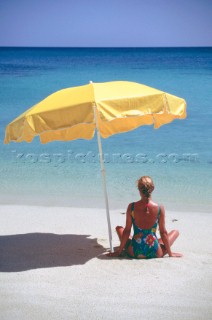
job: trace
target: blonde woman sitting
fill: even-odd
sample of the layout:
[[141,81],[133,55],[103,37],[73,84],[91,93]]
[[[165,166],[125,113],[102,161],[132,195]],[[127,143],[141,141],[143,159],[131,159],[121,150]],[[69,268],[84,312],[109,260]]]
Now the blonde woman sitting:
[[[179,235],[178,230],[172,230],[168,234],[165,225],[165,210],[163,206],[153,202],[151,195],[154,189],[154,184],[152,180],[149,176],[143,176],[138,181],[138,188],[141,198],[142,199],[134,203],[129,204],[126,216],[126,224],[125,228],[117,225],[116,230],[120,240],[120,246],[118,250],[113,253],[109,253],[109,256],[114,257],[121,256],[124,249],[130,257],[141,259],[160,258],[167,254],[171,257],[180,257],[183,255],[179,253],[174,253],[170,250],[172,245]],[[156,230],[159,224],[161,239],[157,239]],[[131,239],[130,235],[132,225],[135,233]]]

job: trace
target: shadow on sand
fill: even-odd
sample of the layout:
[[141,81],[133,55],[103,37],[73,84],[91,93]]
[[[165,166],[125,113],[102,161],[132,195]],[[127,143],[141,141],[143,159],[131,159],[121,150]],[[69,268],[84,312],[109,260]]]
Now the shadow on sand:
[[40,268],[60,267],[85,264],[88,261],[101,254],[105,251],[104,247],[97,243],[97,239],[91,239],[89,235],[78,235],[70,234],[62,235],[47,233],[31,233],[27,234],[0,236],[0,272],[17,272]]

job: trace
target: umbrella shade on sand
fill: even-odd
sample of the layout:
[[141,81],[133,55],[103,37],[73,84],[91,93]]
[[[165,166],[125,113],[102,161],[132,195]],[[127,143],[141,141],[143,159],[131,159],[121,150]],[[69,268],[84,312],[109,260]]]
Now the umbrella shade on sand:
[[135,82],[119,81],[114,82],[96,83],[91,82],[87,85],[69,88],[58,91],[49,96],[22,114],[10,123],[6,128],[5,143],[26,141],[31,142],[35,136],[39,136],[41,143],[46,143],[57,140],[64,141],[68,141],[78,139],[92,139],[97,130],[97,134],[100,160],[108,226],[110,248],[113,252],[111,227],[107,192],[101,142],[101,137],[106,138],[114,134],[130,131],[143,125],[154,125],[155,129],[176,119],[182,119],[186,118],[186,103],[184,99],[172,95],[156,89]]

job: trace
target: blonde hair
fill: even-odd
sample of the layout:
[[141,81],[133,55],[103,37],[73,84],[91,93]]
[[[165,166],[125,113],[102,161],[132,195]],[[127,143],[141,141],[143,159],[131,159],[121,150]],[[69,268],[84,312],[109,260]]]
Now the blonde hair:
[[142,195],[144,195],[147,199],[146,208],[146,212],[149,213],[148,207],[149,199],[151,196],[152,191],[153,193],[154,188],[154,184],[152,178],[148,176],[143,176],[137,181],[137,185],[138,189]]

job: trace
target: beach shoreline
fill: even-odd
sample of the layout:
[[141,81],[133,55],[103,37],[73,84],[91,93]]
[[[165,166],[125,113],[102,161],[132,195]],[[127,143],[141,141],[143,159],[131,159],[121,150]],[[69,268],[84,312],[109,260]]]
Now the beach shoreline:
[[[0,206],[15,206],[44,207],[48,207],[61,208],[59,207],[70,208],[96,209],[105,210],[105,202],[102,193],[102,197],[98,197],[95,195],[89,198],[83,197],[83,204],[82,201],[82,195],[75,196],[74,198],[67,195],[60,195],[58,198],[56,195],[36,194],[25,194],[21,196],[19,194],[15,196],[8,194],[2,194],[0,197]],[[197,206],[197,201],[194,203],[191,202],[187,203],[182,200],[175,202],[167,200],[163,202],[159,202],[156,197],[155,201],[159,203],[164,205],[165,209],[169,212],[186,212],[192,214],[197,212],[208,213],[212,213],[212,207],[210,202],[204,203],[203,204],[199,203]],[[114,200],[114,198],[109,197],[109,209],[112,211],[122,212],[126,212],[127,207],[130,201],[127,202],[128,199],[120,200]],[[133,201],[135,202],[139,200],[139,196],[132,198],[131,202]],[[166,197],[168,200],[169,196],[167,193]]]
[[[0,205],[0,247],[1,255],[0,274],[1,292],[0,313],[1,319],[68,319],[127,319],[131,317],[138,320],[141,316],[145,319],[189,319],[210,319],[212,314],[211,302],[211,234],[210,229],[212,217],[211,213],[194,213],[171,211],[166,210],[166,223],[168,231],[175,229],[180,230],[180,236],[174,245],[173,250],[184,254],[183,258],[169,258],[146,260],[139,260],[123,258],[109,258],[104,255],[109,249],[105,209],[91,208],[46,207],[42,206]],[[113,237],[113,246],[118,246],[119,242],[115,230],[116,225],[124,225],[126,217],[122,209],[110,211]]]

